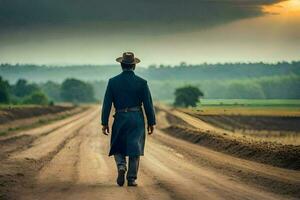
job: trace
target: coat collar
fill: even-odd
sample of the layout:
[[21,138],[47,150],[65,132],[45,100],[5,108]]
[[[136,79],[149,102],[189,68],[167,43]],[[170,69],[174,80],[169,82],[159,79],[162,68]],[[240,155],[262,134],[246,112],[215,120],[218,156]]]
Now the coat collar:
[[134,70],[132,69],[123,69],[122,73],[125,74],[125,73],[128,74],[132,74],[133,73],[134,75]]

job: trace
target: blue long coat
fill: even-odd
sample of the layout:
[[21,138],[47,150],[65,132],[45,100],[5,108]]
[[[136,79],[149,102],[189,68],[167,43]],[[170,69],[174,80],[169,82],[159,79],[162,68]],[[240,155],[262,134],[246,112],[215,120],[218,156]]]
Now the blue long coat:
[[[155,115],[150,91],[148,86],[147,81],[136,75],[133,70],[124,70],[123,72],[113,78],[109,79],[106,90],[102,107],[102,113],[101,117],[102,125],[108,125],[109,117],[112,105],[113,104],[116,110],[133,107],[141,106],[143,105],[147,119],[147,124],[152,125],[156,124]],[[115,113],[112,129],[111,142],[109,156],[116,154],[120,154],[128,156],[137,156],[144,155],[145,135],[145,125],[143,113],[141,110],[136,112],[123,112]]]

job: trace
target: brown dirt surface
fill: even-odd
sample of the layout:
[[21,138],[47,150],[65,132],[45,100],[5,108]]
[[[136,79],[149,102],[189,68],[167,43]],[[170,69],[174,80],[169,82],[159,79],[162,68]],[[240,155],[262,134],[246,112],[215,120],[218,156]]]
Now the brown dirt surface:
[[173,125],[163,130],[170,135],[196,144],[210,148],[214,150],[227,153],[238,157],[256,161],[259,162],[289,169],[300,170],[300,146],[278,144],[270,142],[256,142],[227,137],[223,137],[219,135],[214,134],[209,131],[204,132],[197,129],[193,129],[180,126]]
[[74,109],[74,106],[62,106],[56,105],[58,106],[34,106],[14,107],[7,107],[0,109],[0,124],[2,124],[13,121],[14,120],[22,119],[26,118],[35,117],[47,114],[52,114],[61,112],[69,110]]
[[[167,133],[172,136],[200,145],[222,152],[239,157],[247,159],[280,167],[298,170],[300,170],[300,145],[289,145],[272,142],[246,139],[242,137],[232,137],[226,132],[220,133],[220,130],[216,129],[216,130],[211,129],[207,130],[193,127],[185,121],[179,116],[172,115],[172,112],[166,112],[166,117],[168,121],[169,126],[163,129]],[[159,111],[164,112],[163,109]],[[218,133],[215,131],[219,131]]]
[[239,130],[243,129],[250,130],[261,130],[282,131],[291,131],[300,132],[300,117],[295,117],[287,116],[283,117],[277,116],[256,116],[234,115],[208,115],[194,114],[194,116],[208,123],[215,125],[215,126],[229,130],[235,130],[235,129]]
[[210,106],[204,107],[206,106],[202,107],[194,108],[179,108],[177,109],[183,112],[192,114],[209,115],[234,115],[255,116],[268,116],[275,117],[273,116],[284,117],[300,117],[300,108],[298,107],[293,107],[285,106],[281,107],[273,106],[263,106],[257,107],[253,106],[249,107],[245,106],[216,106],[218,107]]
[[[34,107],[35,112],[31,113],[31,110],[26,107],[23,111],[22,109],[24,108],[18,108],[18,112],[12,111],[10,115],[11,120],[6,122],[2,124],[0,124],[0,136],[7,135],[13,135],[15,132],[32,128],[46,124],[75,114],[83,111],[87,108],[86,107],[80,106],[58,106],[57,108],[43,107]],[[16,115],[20,112],[22,117],[14,117],[14,120],[12,116]],[[49,108],[52,112],[46,113]],[[7,117],[6,113],[2,118],[7,118]],[[28,115],[28,117],[23,118],[25,117],[24,116]]]
[[[249,200],[272,200],[299,199],[300,175],[299,171],[275,167],[239,158],[179,139],[169,136],[160,128],[156,129],[153,135],[147,137],[145,156],[141,157],[140,168],[137,181],[139,186],[135,188],[117,186],[116,181],[117,170],[113,158],[108,156],[109,144],[110,137],[101,134],[100,117],[100,111],[99,107],[94,106],[84,112],[47,125],[22,132],[10,138],[5,138],[0,146],[0,199],[20,199],[25,200],[40,199],[49,200],[58,199],[71,200],[92,199],[111,200],[115,199],[142,200],[148,199],[173,200],[181,200],[185,199],[196,200],[202,199],[213,200],[223,199],[234,200],[244,199]],[[158,127],[168,127],[168,121],[165,114],[159,112],[157,116]]]
[[[272,130],[268,130],[268,125],[265,126],[264,130],[246,129],[231,128],[227,125],[223,124],[218,126],[214,124],[215,122],[208,123],[198,117],[199,112],[190,111],[186,109],[179,109],[169,108],[165,105],[158,105],[163,112],[170,113],[180,119],[186,123],[188,123],[187,127],[197,128],[203,131],[207,131],[208,130],[220,135],[226,134],[232,137],[246,139],[246,138],[252,141],[259,141],[271,142],[289,145],[300,145],[300,136],[299,131]],[[299,125],[293,123],[294,128]],[[259,117],[264,117],[268,119],[269,116],[261,116]],[[282,126],[282,122],[277,123]],[[285,116],[288,118],[290,116]],[[194,113],[198,113],[197,115]],[[276,118],[272,118],[273,120]],[[216,115],[211,115],[214,116]],[[172,123],[175,124],[177,123]],[[222,126],[227,126],[225,127]]]

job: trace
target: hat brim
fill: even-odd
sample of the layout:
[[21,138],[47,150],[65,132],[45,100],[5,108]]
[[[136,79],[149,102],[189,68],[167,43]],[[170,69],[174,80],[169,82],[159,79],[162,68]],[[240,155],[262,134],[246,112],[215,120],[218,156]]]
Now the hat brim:
[[135,57],[133,62],[127,62],[123,60],[123,57],[120,57],[115,60],[120,63],[131,64],[135,64],[140,63],[140,59],[136,58]]

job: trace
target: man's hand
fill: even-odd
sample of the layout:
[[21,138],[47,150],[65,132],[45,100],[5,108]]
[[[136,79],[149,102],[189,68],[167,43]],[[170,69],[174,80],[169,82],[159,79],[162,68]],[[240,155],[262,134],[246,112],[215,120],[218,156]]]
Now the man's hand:
[[107,125],[103,125],[102,128],[102,132],[104,135],[108,135],[109,131],[109,126]]
[[154,126],[152,125],[148,125],[147,130],[149,135],[153,134],[154,130]]

